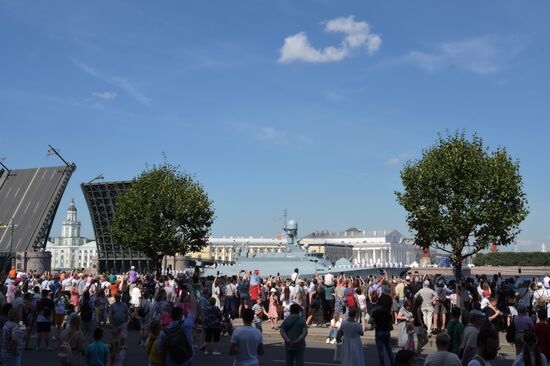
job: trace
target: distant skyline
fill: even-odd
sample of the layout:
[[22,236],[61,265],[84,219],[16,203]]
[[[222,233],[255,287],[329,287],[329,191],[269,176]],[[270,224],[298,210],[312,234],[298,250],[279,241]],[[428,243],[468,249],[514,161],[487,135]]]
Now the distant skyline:
[[408,236],[404,210],[396,203],[394,191],[402,189],[399,173],[405,161],[421,157],[421,151],[436,142],[437,134],[464,128],[467,134],[478,133],[490,148],[505,147],[520,164],[531,213],[521,226],[519,250],[539,250],[542,242],[550,243],[550,162],[548,150],[550,131],[550,48],[546,46],[550,33],[550,2],[539,0],[526,4],[510,1],[443,3],[433,0],[420,3],[356,1],[262,1],[194,2],[96,1],[92,3],[61,1],[53,3],[0,0],[0,112],[0,155],[12,169],[59,165],[57,158],[46,156],[48,143],[59,149],[64,158],[77,165],[54,222],[51,236],[57,236],[69,202],[75,198],[84,237],[94,237],[80,185],[103,173],[105,181],[130,180],[148,165],[162,162],[162,154],[203,183],[217,211],[212,233],[217,236],[275,236],[282,225],[283,209],[300,224],[300,236],[316,230],[341,231],[351,227],[369,230],[396,229]]

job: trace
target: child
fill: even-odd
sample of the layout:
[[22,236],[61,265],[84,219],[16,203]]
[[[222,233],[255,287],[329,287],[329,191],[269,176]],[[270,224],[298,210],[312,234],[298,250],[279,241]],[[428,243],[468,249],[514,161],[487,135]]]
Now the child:
[[116,340],[113,340],[110,345],[110,366],[123,366],[126,353],[126,349],[127,349],[125,345],[121,345],[120,341]]
[[262,304],[261,305],[262,301],[260,297],[259,296],[256,300],[256,304],[251,308],[254,312],[254,318],[253,323],[257,329],[261,331],[262,333],[262,316],[264,315],[268,317],[269,317],[269,315]]
[[275,288],[271,288],[269,298],[269,318],[271,323],[271,327],[273,330],[277,330],[277,325],[278,315],[277,308],[278,302],[277,295],[277,291]]
[[148,358],[149,366],[163,366],[163,356],[161,352],[158,347],[158,340],[161,330],[161,324],[159,320],[154,320],[150,322],[149,331],[149,336],[147,339],[145,344]]
[[329,334],[326,340],[326,343],[335,344],[336,342],[336,337],[339,329],[341,325],[341,317],[339,313],[335,312],[332,319],[331,320],[330,325]]

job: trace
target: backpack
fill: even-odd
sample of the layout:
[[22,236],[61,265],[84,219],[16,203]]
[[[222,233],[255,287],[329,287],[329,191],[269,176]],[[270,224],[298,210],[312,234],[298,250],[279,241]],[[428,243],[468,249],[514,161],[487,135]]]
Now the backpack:
[[92,307],[90,306],[89,302],[85,302],[82,306],[80,312],[80,314],[82,321],[89,321],[92,319],[93,315]]
[[182,363],[189,359],[193,355],[193,351],[184,332],[182,328],[183,321],[179,321],[174,327],[163,329],[166,335],[165,342],[165,348],[172,359],[178,364]]
[[357,306],[357,300],[353,289],[351,287],[347,296],[347,307],[351,309],[356,308]]
[[69,343],[67,342],[62,342],[58,348],[57,353],[57,355],[61,365],[66,366],[72,365],[73,361],[73,356],[71,347]]
[[442,288],[438,288],[437,293],[438,301],[441,303],[445,303],[447,300],[446,296],[446,292],[445,288],[441,287]]

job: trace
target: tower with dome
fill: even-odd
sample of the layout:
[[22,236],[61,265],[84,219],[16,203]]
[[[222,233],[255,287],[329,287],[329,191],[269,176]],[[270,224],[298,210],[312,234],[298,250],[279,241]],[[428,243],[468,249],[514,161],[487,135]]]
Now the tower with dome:
[[77,268],[92,268],[92,258],[97,256],[97,249],[96,242],[81,236],[81,222],[78,220],[77,209],[73,199],[71,201],[67,210],[66,219],[62,222],[61,231],[61,236],[53,238],[48,244],[46,250],[52,252],[52,260],[51,265],[54,270],[71,270]]

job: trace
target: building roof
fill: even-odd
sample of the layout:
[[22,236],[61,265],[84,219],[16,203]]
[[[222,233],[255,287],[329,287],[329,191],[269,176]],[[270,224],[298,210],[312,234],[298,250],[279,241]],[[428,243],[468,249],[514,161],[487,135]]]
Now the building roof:
[[304,238],[311,238],[309,239],[318,238],[327,238],[325,239],[334,238],[350,237],[373,238],[383,238],[393,233],[401,235],[396,229],[390,230],[360,230],[354,227],[341,232],[331,232],[326,230],[318,231],[312,233],[305,236]]

